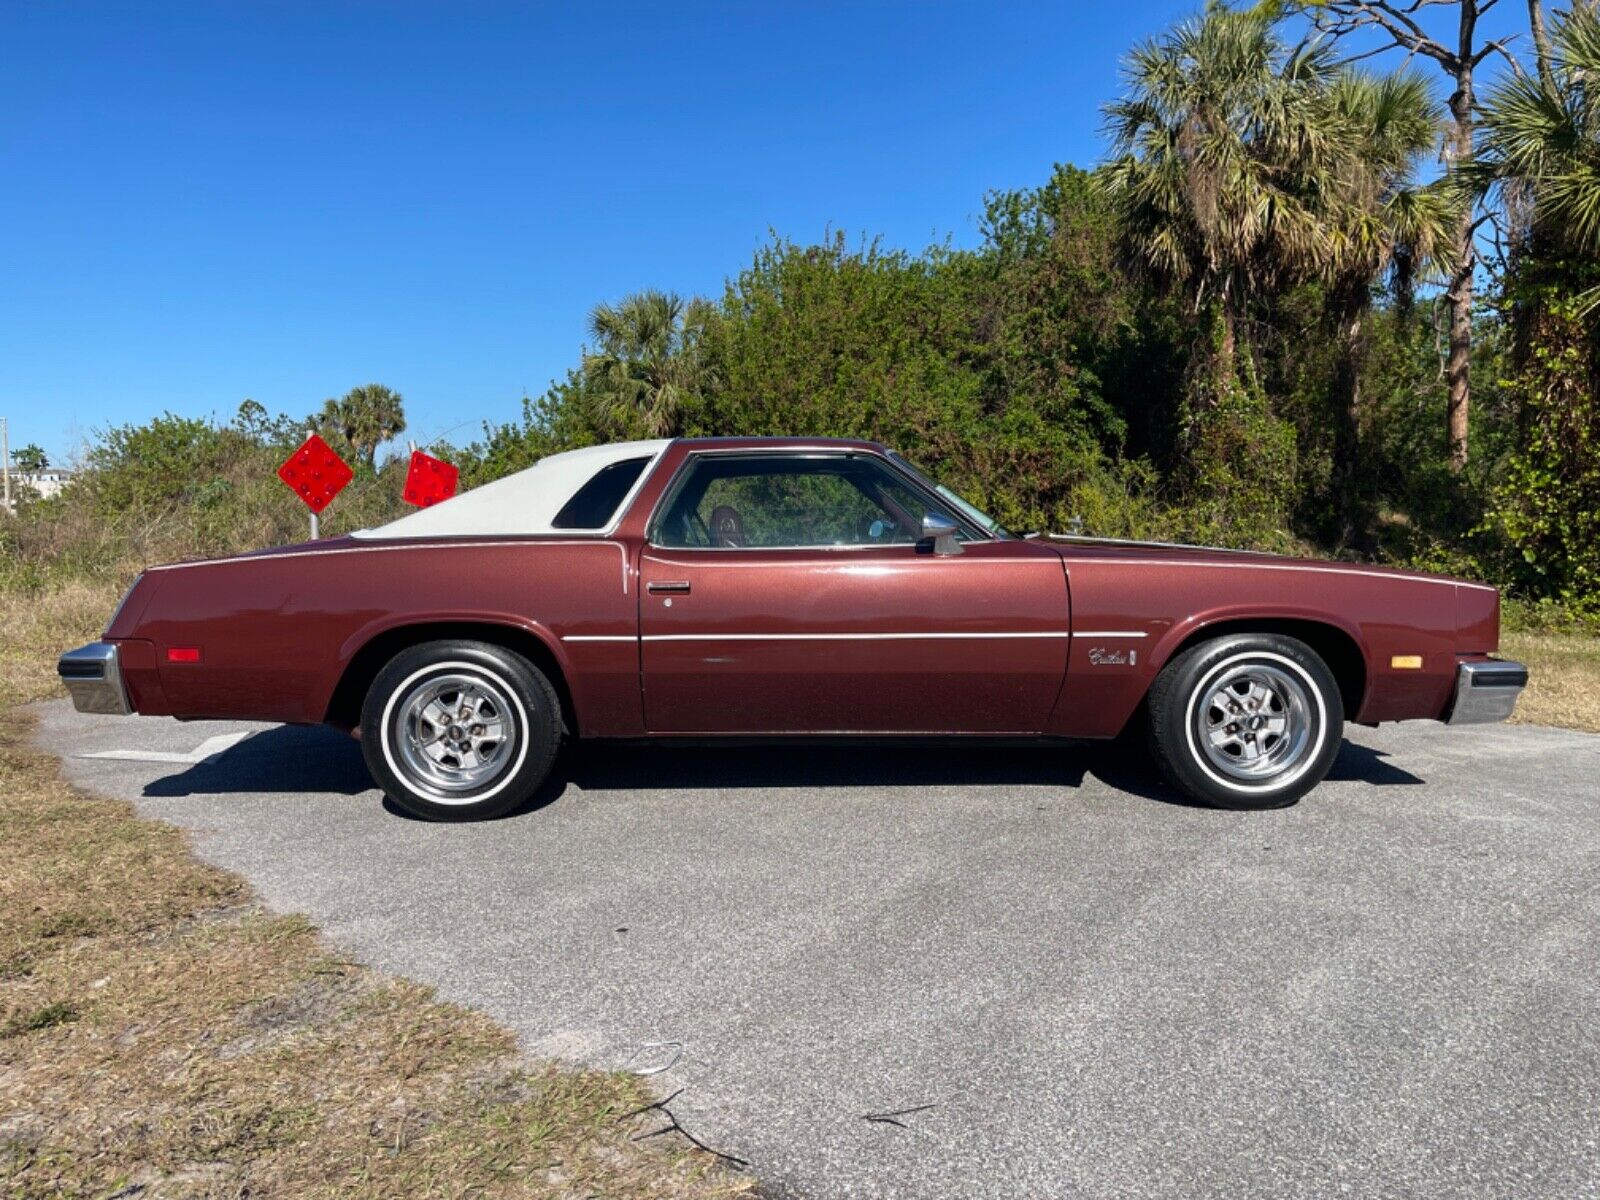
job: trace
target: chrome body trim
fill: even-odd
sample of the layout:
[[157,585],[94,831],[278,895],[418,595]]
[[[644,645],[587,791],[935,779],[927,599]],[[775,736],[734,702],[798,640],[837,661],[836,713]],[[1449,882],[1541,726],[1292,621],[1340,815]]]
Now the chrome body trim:
[[1512,715],[1517,700],[1529,679],[1528,669],[1522,664],[1506,660],[1486,659],[1459,663],[1455,690],[1446,723],[1453,725],[1477,724],[1504,721]]
[[[726,633],[630,635],[565,635],[560,639],[566,643],[686,642],[756,641],[761,642],[786,641],[852,641],[1030,639],[1059,639],[1074,636],[1068,631],[1045,630],[1041,631],[950,631],[904,632]],[[1143,634],[1103,635],[1143,637]]]
[[980,631],[969,632],[953,631],[927,632],[878,632],[752,633],[663,634],[645,635],[641,640],[645,642],[804,641],[955,640],[994,639],[1044,639],[1067,638],[1072,635],[1067,631],[1018,631],[1002,632]]
[[80,712],[130,716],[132,712],[122,680],[117,646],[113,643],[95,642],[62,654],[58,660],[58,674],[71,696],[76,710]]

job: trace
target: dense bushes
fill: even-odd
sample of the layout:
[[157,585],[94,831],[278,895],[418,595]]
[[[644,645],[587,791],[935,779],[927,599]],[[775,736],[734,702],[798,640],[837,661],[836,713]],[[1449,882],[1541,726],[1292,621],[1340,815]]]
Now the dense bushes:
[[[1600,330],[1585,316],[1572,288],[1553,290],[1549,282],[1524,282],[1524,358],[1510,383],[1520,400],[1518,437],[1492,492],[1493,504],[1486,526],[1520,552],[1508,561],[1506,575],[1524,594],[1552,598],[1589,615],[1600,616]],[[1593,278],[1600,270],[1588,265],[1580,273]]]
[[[301,540],[309,534],[306,508],[275,476],[276,468],[307,433],[303,422],[267,419],[260,406],[248,401],[234,420],[225,424],[166,414],[142,425],[122,425],[105,430],[87,452],[79,480],[56,497],[23,503],[14,521],[0,521],[0,588],[36,588],[65,578],[118,578],[149,562],[218,554]],[[323,533],[337,533],[390,519],[400,510],[401,465],[392,463],[379,472],[358,465],[356,478],[324,516]]]
[[[1159,468],[1145,455],[1127,453],[1131,417],[1146,448],[1170,443],[1159,407],[1182,368],[1161,312],[1147,316],[1113,271],[1103,215],[1085,172],[1063,167],[1043,189],[993,195],[987,203],[984,248],[968,252],[938,246],[920,254],[886,250],[874,241],[852,246],[841,233],[812,246],[776,238],[729,282],[720,301],[695,312],[695,385],[676,400],[668,432],[689,435],[769,435],[867,437],[893,444],[1006,523],[1020,529],[1064,528],[1077,518],[1116,536],[1173,533],[1176,510],[1158,503]],[[553,449],[622,437],[653,436],[659,407],[645,403],[636,422],[613,401],[608,371],[593,371],[591,356],[544,396],[525,401],[523,422],[494,428],[469,454],[468,477],[475,482],[527,464]]]

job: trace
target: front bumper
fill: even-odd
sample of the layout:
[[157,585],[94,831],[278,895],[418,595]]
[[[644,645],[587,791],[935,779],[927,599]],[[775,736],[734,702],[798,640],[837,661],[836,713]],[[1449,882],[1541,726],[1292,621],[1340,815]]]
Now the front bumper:
[[62,654],[58,661],[58,675],[71,695],[76,710],[81,712],[129,716],[133,711],[122,678],[118,648],[114,643],[96,642]]
[[1445,723],[1453,725],[1488,723],[1502,721],[1510,717],[1517,700],[1528,681],[1529,673],[1525,665],[1507,660],[1485,659],[1459,663],[1453,701]]

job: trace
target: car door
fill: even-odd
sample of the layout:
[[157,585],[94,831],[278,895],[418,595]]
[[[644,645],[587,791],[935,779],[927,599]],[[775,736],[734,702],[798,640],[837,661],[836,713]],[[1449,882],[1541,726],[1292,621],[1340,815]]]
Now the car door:
[[948,506],[874,453],[699,452],[687,459],[664,498],[640,559],[641,661],[646,724],[651,733],[1035,733],[1043,728],[1062,684],[1068,651],[1069,604],[1062,559],[1049,548],[962,527],[959,554],[940,554],[920,539],[922,516]]

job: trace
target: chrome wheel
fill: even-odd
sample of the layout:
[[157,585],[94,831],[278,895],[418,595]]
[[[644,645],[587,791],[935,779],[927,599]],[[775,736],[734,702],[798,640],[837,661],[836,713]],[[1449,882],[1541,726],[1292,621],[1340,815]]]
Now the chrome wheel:
[[1304,760],[1313,735],[1312,701],[1305,683],[1280,667],[1260,662],[1225,664],[1201,682],[1193,710],[1193,737],[1210,766],[1233,780],[1264,785],[1272,784]]
[[513,747],[518,734],[513,713],[517,711],[504,685],[490,676],[463,672],[453,672],[424,679],[404,693],[392,710],[396,713],[394,732],[401,762],[416,786],[447,802],[482,788],[503,773],[513,760]]

